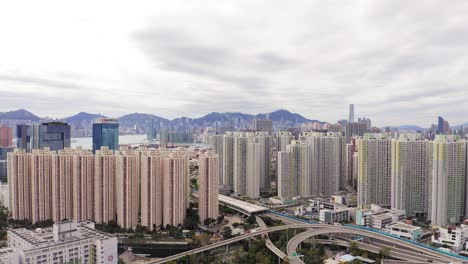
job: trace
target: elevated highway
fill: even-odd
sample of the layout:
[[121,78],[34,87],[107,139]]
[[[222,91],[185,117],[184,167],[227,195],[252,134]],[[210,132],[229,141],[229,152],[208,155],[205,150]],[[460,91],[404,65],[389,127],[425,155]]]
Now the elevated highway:
[[[225,246],[246,239],[267,234],[271,232],[292,229],[312,229],[312,230],[304,232],[298,235],[288,243],[288,255],[291,256],[293,252],[295,252],[299,244],[306,239],[316,235],[325,234],[334,234],[338,233],[359,235],[391,243],[399,247],[409,248],[412,249],[415,255],[426,255],[443,260],[441,263],[460,262],[464,258],[447,255],[440,252],[429,249],[425,247],[419,246],[404,240],[399,239],[370,231],[343,226],[338,226],[323,224],[292,224],[282,226],[272,227],[252,233],[246,234],[222,241],[217,242],[206,246],[180,253],[169,257],[153,261],[148,263],[163,263],[175,260],[192,254],[196,254],[215,249],[215,248]],[[313,233],[309,232],[316,231]]]

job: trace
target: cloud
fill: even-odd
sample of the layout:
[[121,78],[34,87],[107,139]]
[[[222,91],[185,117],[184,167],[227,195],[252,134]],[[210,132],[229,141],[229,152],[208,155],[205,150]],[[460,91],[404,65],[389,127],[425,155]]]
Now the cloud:
[[[411,124],[428,126],[441,114],[453,124],[467,122],[468,104],[466,65],[468,57],[467,1],[458,0],[447,3],[431,0],[423,3],[403,1],[363,0],[349,2],[337,1],[237,1],[223,4],[208,0],[195,3],[176,1],[161,3],[148,2],[124,5],[113,3],[113,12],[103,19],[102,14],[108,6],[98,6],[88,13],[86,4],[75,7],[76,11],[61,5],[54,11],[30,12],[20,20],[12,11],[0,13],[0,30],[5,33],[0,48],[0,91],[9,103],[2,105],[0,111],[22,108],[30,103],[33,111],[46,116],[49,111],[59,114],[83,111],[98,112],[111,116],[132,112],[147,112],[170,118],[181,116],[195,117],[214,111],[221,112],[225,111],[254,113],[285,109],[302,114],[308,118],[333,122],[347,117],[348,103],[355,103],[357,116],[369,116],[377,126]],[[27,36],[43,36],[33,40]],[[33,21],[37,27],[29,27]]]

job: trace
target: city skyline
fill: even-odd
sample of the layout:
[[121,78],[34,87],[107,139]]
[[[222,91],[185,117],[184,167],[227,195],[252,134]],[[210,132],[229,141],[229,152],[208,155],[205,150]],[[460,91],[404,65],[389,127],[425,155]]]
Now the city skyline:
[[5,101],[0,112],[23,107],[42,116],[49,115],[53,117],[68,116],[83,110],[117,117],[131,109],[135,112],[153,113],[170,118],[181,116],[193,117],[220,111],[258,113],[284,108],[310,118],[329,121],[346,118],[348,104],[353,103],[357,106],[356,115],[364,114],[377,122],[376,126],[407,124],[429,126],[439,114],[455,124],[465,123],[467,95],[462,91],[468,81],[463,73],[467,42],[464,25],[468,4],[460,0],[449,5],[439,2],[427,3],[422,10],[418,3],[373,1],[343,2],[297,2],[285,4],[246,1],[220,4],[215,2],[183,3],[175,1],[170,3],[112,4],[111,13],[107,4],[94,4],[91,10],[84,2],[76,5],[34,3],[27,10],[18,3],[10,3],[0,10],[0,29],[5,34],[0,49],[0,91]]

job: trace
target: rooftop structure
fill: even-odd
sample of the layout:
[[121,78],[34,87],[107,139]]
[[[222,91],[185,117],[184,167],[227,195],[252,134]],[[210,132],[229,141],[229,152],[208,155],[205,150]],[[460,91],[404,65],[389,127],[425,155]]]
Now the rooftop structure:
[[262,212],[269,210],[267,207],[265,207],[255,204],[243,201],[238,199],[223,195],[219,194],[219,204],[223,205],[230,208],[250,216],[250,215]]
[[74,262],[89,263],[93,261],[99,260],[103,263],[117,263],[118,258],[117,253],[117,238],[103,232],[94,229],[94,223],[89,221],[78,223],[70,221],[65,221],[56,224],[52,227],[42,229],[28,230],[23,228],[10,230],[8,232],[8,245],[12,250],[8,255],[9,263],[61,263]]

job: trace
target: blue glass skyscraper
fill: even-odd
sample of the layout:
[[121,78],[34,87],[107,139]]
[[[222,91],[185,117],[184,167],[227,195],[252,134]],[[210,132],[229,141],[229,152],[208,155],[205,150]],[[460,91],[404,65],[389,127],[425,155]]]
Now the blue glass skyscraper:
[[117,119],[104,118],[100,118],[95,120],[93,124],[93,153],[98,150],[103,146],[107,146],[112,150],[117,150],[119,146],[119,125]]

